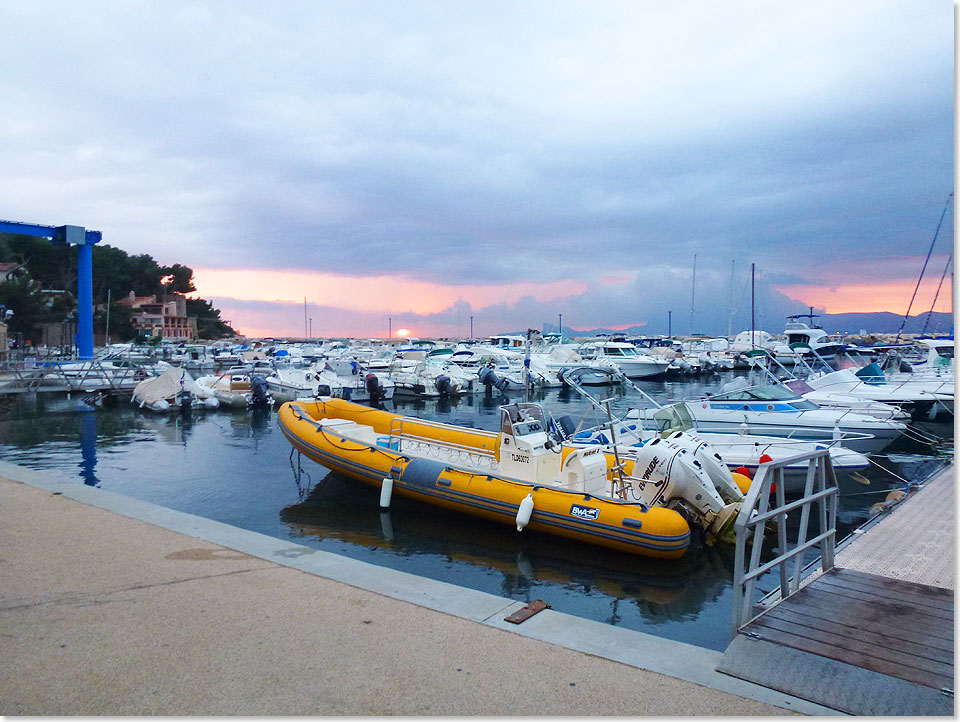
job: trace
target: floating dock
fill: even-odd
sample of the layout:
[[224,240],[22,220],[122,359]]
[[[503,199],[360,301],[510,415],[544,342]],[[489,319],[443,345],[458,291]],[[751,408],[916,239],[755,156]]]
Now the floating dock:
[[720,671],[851,714],[872,715],[954,715],[955,470],[952,464],[837,550],[834,570],[817,574],[796,593],[780,601],[740,630],[725,654]]

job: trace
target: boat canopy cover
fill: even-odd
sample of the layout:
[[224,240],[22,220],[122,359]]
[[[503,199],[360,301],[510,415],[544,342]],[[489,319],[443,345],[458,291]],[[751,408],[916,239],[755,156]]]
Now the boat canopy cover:
[[804,381],[800,379],[793,379],[786,382],[785,385],[792,391],[799,395],[816,390],[814,388]]
[[749,387],[750,385],[746,377],[740,376],[733,380],[724,384],[720,390],[724,393],[741,390]]
[[138,401],[149,404],[161,400],[172,400],[182,391],[190,392],[201,398],[212,396],[211,391],[198,385],[186,370],[172,366],[159,376],[146,379],[140,382],[135,388],[133,394]]
[[885,377],[881,368],[877,362],[873,362],[856,372],[856,376],[868,384],[880,385],[885,383]]

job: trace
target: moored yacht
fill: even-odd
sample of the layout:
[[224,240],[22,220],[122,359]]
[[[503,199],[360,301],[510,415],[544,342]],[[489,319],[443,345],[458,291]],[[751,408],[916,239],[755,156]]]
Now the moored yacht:
[[[876,453],[892,443],[907,428],[904,423],[839,409],[821,408],[782,385],[762,385],[733,390],[682,403],[700,431],[727,433],[746,433],[820,441],[840,441],[844,447],[863,453]],[[659,429],[662,422],[651,409],[631,410],[628,418],[637,418],[646,429]]]

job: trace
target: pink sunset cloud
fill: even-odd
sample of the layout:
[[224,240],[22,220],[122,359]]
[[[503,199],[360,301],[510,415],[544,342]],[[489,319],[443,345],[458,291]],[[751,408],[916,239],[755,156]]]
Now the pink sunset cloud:
[[[790,298],[823,310],[827,313],[849,313],[886,311],[898,314],[905,314],[917,281],[901,280],[881,283],[869,283],[834,285],[808,285],[802,284],[773,286],[777,290]],[[936,282],[930,284],[924,283],[919,290],[911,311],[913,315],[930,310],[936,291]],[[940,290],[934,311],[950,313],[952,309],[952,291],[948,280]]]
[[496,285],[449,285],[415,280],[404,276],[356,276],[307,271],[271,271],[251,269],[226,269],[194,268],[194,282],[201,297],[217,297],[251,301],[302,303],[305,297],[310,304],[365,312],[394,313],[410,312],[418,314],[438,313],[461,299],[475,307],[489,306],[498,303],[511,303],[526,295],[540,302],[577,295],[587,290],[587,284],[573,280],[537,283],[533,282]]

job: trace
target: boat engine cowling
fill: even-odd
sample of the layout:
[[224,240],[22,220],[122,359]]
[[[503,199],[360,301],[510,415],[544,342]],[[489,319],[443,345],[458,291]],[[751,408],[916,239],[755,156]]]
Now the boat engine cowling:
[[365,379],[365,387],[371,399],[375,400],[379,398],[383,395],[383,390],[379,378],[373,373],[368,373]]
[[703,467],[723,500],[728,503],[742,501],[744,497],[722,457],[705,441],[693,434],[686,432],[676,431],[667,438],[671,442],[688,450],[696,461]]
[[665,439],[656,439],[637,449],[632,475],[628,479],[633,485],[634,495],[647,504],[659,503],[671,507],[676,505],[682,507],[693,521],[718,538],[729,540],[733,529],[733,523],[740,509],[740,501],[726,503],[701,463],[696,462],[692,453],[681,445]]
[[481,368],[478,372],[478,377],[481,383],[488,388],[495,387],[501,391],[509,385],[509,381],[505,378],[500,378],[490,365]]
[[256,406],[263,406],[268,405],[272,402],[265,379],[259,375],[253,375],[250,380],[250,390],[249,404]]
[[439,376],[435,380],[435,386],[438,392],[443,396],[451,394],[453,390],[452,382],[449,376],[444,374]]

